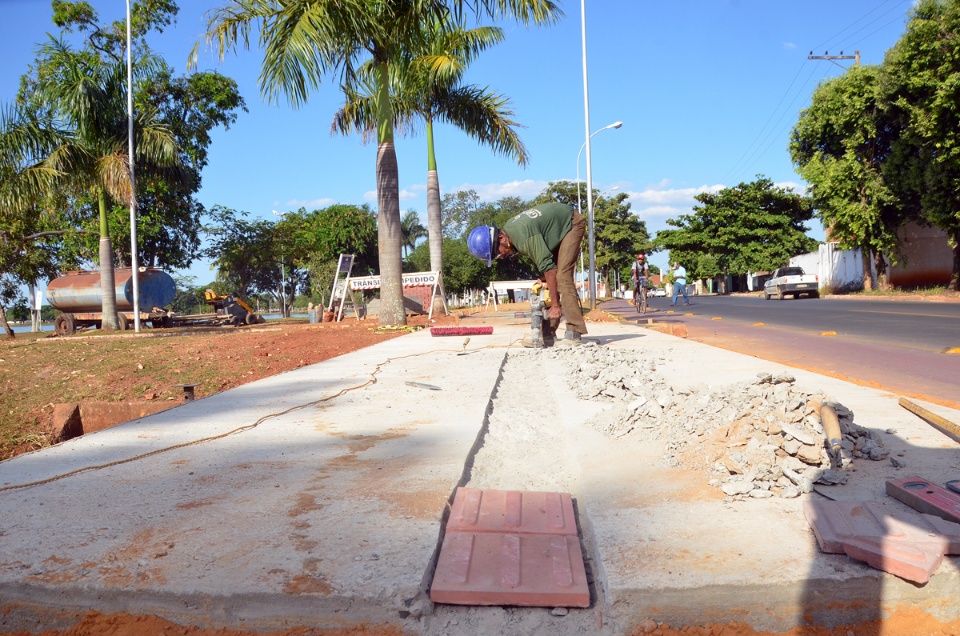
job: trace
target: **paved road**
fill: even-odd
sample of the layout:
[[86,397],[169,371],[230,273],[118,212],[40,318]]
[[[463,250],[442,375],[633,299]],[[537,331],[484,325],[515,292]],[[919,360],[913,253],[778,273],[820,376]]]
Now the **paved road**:
[[[651,304],[654,312],[643,318],[684,323],[691,338],[725,348],[913,397],[960,409],[960,354],[943,353],[952,349],[960,351],[960,303],[833,298],[765,301],[760,297],[730,296],[694,296],[689,306],[680,306],[670,313],[669,298],[653,298]],[[630,320],[638,316],[625,301],[611,301],[603,307]]]

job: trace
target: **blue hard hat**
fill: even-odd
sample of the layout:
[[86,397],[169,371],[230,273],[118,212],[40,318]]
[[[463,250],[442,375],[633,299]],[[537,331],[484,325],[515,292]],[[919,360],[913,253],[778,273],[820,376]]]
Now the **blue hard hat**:
[[488,266],[492,265],[496,241],[497,229],[495,226],[482,225],[474,228],[470,232],[467,239],[468,249],[473,256],[485,261]]

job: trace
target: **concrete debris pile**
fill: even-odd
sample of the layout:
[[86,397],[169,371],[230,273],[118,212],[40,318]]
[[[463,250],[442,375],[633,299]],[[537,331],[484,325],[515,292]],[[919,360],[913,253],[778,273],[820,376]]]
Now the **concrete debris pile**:
[[[643,353],[604,347],[580,347],[550,354],[563,357],[570,385],[580,398],[610,402],[615,405],[598,416],[591,424],[606,435],[627,440],[659,440],[664,444],[666,464],[705,472],[710,483],[734,499],[779,497],[792,498],[811,491],[815,482],[832,485],[846,483],[846,470],[856,458],[880,461],[890,456],[877,431],[854,424],[852,411],[822,395],[797,389],[793,375],[760,373],[756,380],[717,387],[672,388],[657,371],[658,361]],[[843,438],[838,453],[828,452],[820,416],[820,406],[828,403],[837,413]]]

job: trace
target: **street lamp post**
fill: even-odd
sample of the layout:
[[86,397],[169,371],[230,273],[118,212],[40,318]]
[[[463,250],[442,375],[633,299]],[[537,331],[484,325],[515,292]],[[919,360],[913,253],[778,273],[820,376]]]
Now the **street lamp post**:
[[[594,227],[593,212],[592,183],[592,172],[590,158],[590,139],[597,134],[605,130],[619,128],[623,125],[621,121],[616,121],[590,134],[578,153],[577,166],[577,175],[578,209],[582,209],[582,205],[580,189],[580,157],[586,147],[587,153],[588,220],[588,246],[590,270],[589,269],[590,279],[589,287],[590,293],[590,306],[592,310],[596,305]],[[583,71],[586,75],[586,66]]]
[[[286,314],[285,291],[285,276],[284,253],[284,247],[281,242],[281,271],[280,294],[280,300],[281,306],[280,308],[281,318],[289,317]],[[274,210],[272,212],[275,216],[284,217],[288,212],[281,213]]]
[[128,152],[129,164],[130,198],[129,206],[131,239],[131,269],[134,319],[134,329],[138,334],[141,330],[139,303],[139,293],[137,239],[135,183],[134,174],[134,140],[133,107],[132,58],[132,33],[130,0],[126,0],[127,74],[128,94],[127,98],[128,120]]

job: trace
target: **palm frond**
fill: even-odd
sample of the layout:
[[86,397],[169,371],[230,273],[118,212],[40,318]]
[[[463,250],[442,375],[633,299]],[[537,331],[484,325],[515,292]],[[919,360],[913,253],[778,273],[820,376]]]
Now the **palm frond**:
[[526,166],[529,161],[529,154],[515,129],[524,127],[513,119],[514,112],[509,108],[509,100],[504,96],[494,93],[488,89],[475,86],[466,86],[444,91],[438,95],[438,101],[444,105],[436,111],[438,119],[453,124],[481,143],[492,148],[495,153],[511,157],[521,166]]

